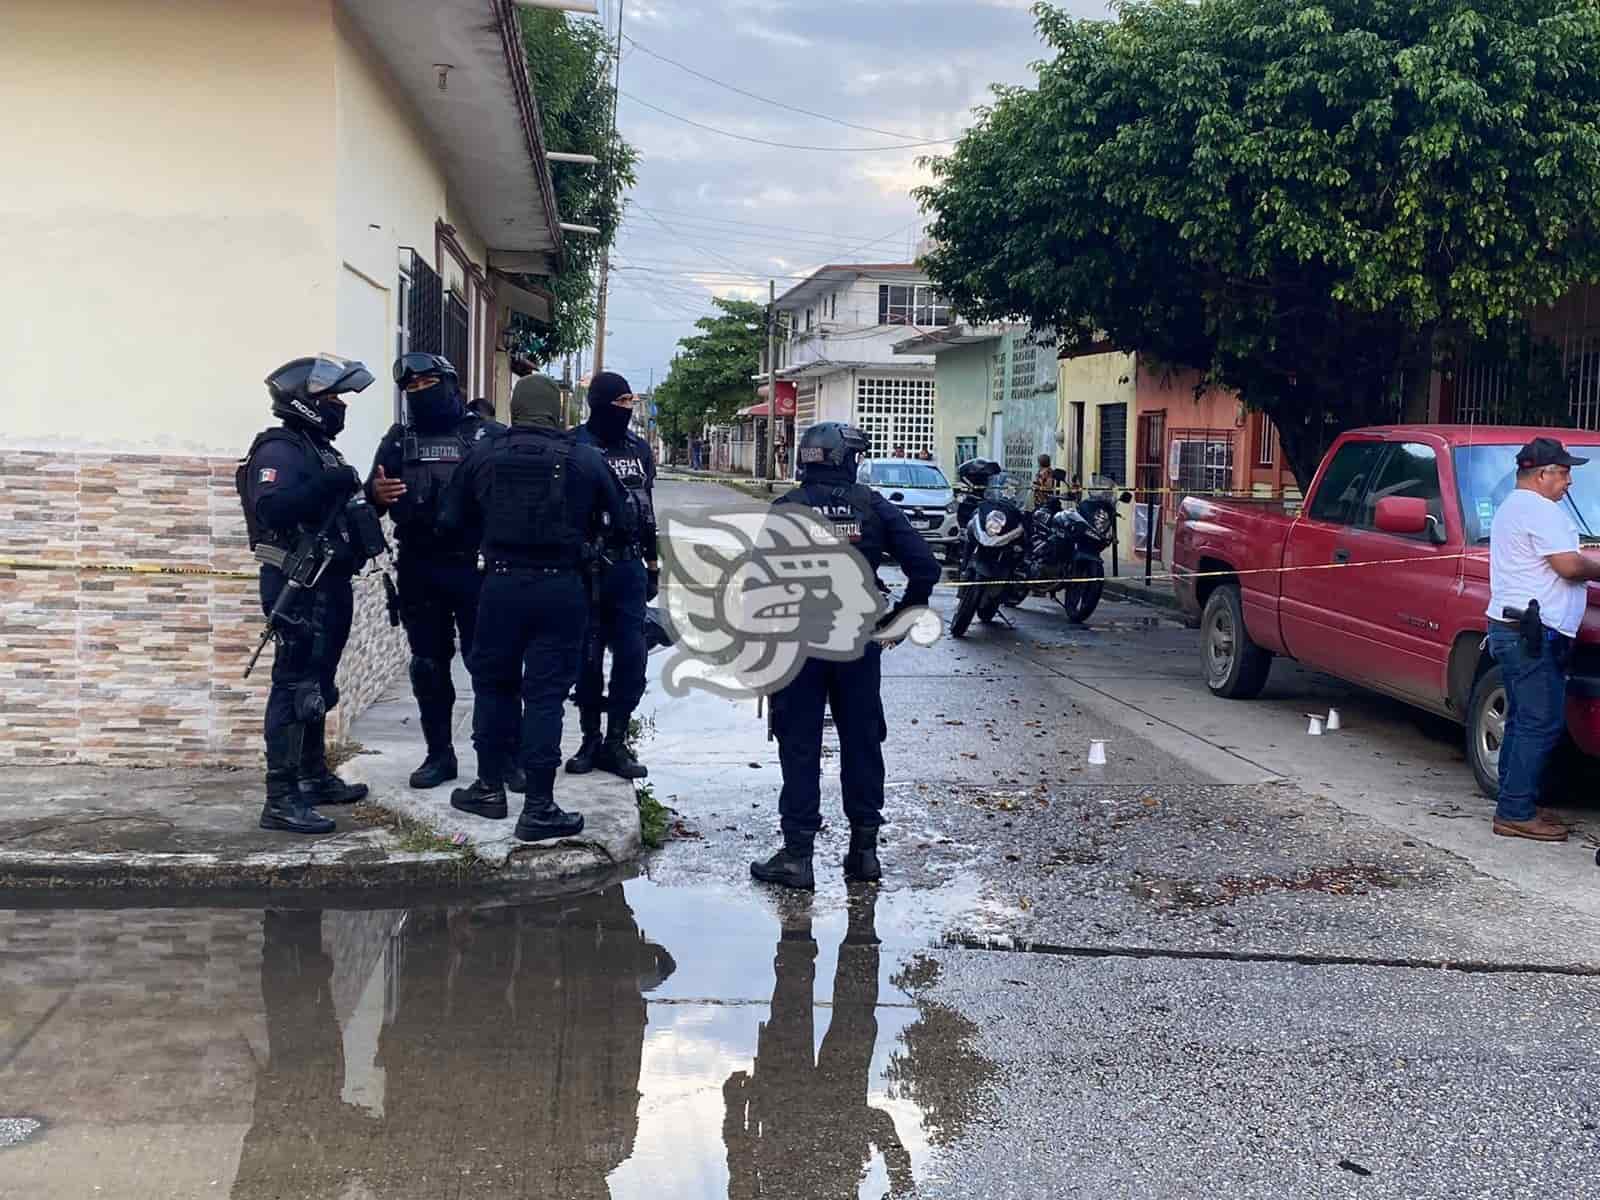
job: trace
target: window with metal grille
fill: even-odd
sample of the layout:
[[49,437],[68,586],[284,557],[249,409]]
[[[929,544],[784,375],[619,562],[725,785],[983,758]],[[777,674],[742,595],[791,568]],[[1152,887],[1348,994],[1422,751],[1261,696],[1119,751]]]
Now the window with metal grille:
[[451,292],[446,299],[445,303],[442,353],[456,369],[463,387],[468,387],[470,331],[470,321],[467,306],[456,293]]
[[440,276],[413,250],[410,268],[410,284],[407,309],[408,350],[429,353],[443,353],[443,288]]
[[977,458],[978,454],[978,440],[976,436],[964,436],[955,438],[955,457],[957,466]]
[[857,379],[856,423],[872,439],[871,458],[891,457],[897,447],[910,456],[935,445],[936,388],[933,380],[925,378],[884,377],[866,376]]
[[1178,494],[1214,494],[1231,490],[1233,478],[1234,442],[1231,434],[1211,431],[1179,431],[1175,436],[1177,467],[1175,485]]
[[1257,412],[1254,417],[1256,456],[1256,465],[1264,467],[1272,467],[1276,462],[1277,432],[1275,426],[1265,413]]
[[1126,456],[1128,428],[1127,403],[1119,403],[1099,406],[1099,438],[1098,473],[1110,479],[1120,486],[1127,483]]

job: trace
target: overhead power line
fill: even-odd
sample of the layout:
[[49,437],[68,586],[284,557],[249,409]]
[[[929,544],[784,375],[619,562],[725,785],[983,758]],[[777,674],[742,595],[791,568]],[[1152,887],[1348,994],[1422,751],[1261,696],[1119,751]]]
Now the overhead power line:
[[[922,139],[923,135],[880,129],[859,124],[773,99],[723,81],[646,47],[631,37],[624,35],[624,39],[638,51],[675,67],[691,75],[740,95],[782,109],[833,123],[851,129],[903,139]],[[922,145],[955,143],[959,138],[923,139],[915,144]]]
[[893,145],[856,147],[828,146],[788,143],[759,138],[715,127],[669,111],[622,90],[620,95],[641,106],[688,125],[737,140],[777,148],[821,152],[860,153],[895,151],[949,144],[952,139],[943,139],[907,142]]
[[[832,239],[849,240],[865,236],[857,232],[847,232],[834,230],[802,229],[783,224],[745,221],[699,213],[654,206],[650,209],[660,215],[723,225],[730,225],[761,230],[775,230],[791,234],[814,235]],[[630,198],[629,203],[640,208],[647,207]]]

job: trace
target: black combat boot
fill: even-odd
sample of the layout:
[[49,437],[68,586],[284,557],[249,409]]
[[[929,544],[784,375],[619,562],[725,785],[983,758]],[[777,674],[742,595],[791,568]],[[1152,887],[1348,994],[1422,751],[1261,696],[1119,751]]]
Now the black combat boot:
[[815,888],[812,858],[814,838],[808,836],[785,833],[784,848],[764,862],[752,862],[750,869],[752,877],[759,881],[812,892]]
[[297,724],[267,734],[266,800],[259,822],[262,829],[303,834],[324,834],[335,831],[335,822],[319,814],[306,802],[297,785],[302,746],[305,730],[303,725]]
[[478,778],[468,788],[456,789],[452,792],[451,805],[454,809],[486,819],[499,820],[509,817],[505,787],[503,783],[490,783]]
[[565,771],[574,774],[588,774],[596,767],[596,759],[602,747],[601,722],[599,714],[581,710],[580,715],[580,727],[583,735],[580,749],[565,763]]
[[354,803],[368,796],[368,787],[363,784],[348,785],[328,769],[325,756],[325,719],[306,722],[304,739],[300,759],[298,788],[308,805],[336,805]]
[[845,878],[850,881],[863,882],[878,882],[882,874],[877,852],[878,838],[878,827],[852,825],[850,847],[843,863]]
[[522,841],[536,841],[576,836],[582,832],[585,824],[583,815],[564,812],[554,801],[553,792],[555,771],[551,770],[530,773],[523,810],[515,828],[515,837]]
[[607,735],[599,750],[594,756],[593,763],[595,768],[628,780],[642,779],[648,776],[648,769],[638,761],[626,744],[627,730],[627,720],[611,722],[608,726]]
[[451,740],[451,722],[448,710],[441,717],[437,714],[431,714],[422,718],[421,724],[428,750],[423,763],[410,775],[409,784],[413,789],[431,789],[458,777],[458,763]]

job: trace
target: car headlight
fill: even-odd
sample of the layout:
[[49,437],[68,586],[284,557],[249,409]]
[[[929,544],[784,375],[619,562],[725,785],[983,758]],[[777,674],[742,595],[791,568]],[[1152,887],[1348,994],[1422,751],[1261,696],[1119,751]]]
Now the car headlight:
[[945,507],[946,514],[952,515],[957,512],[957,502],[952,499]]

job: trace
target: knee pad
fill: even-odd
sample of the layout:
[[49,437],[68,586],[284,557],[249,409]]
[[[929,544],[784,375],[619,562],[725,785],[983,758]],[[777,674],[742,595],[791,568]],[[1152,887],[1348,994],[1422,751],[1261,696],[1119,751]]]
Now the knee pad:
[[322,720],[325,716],[327,709],[322,689],[315,680],[296,684],[293,690],[293,709],[296,720],[302,722],[313,722]]

